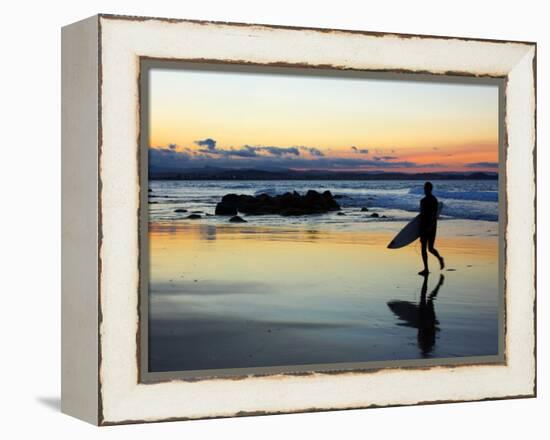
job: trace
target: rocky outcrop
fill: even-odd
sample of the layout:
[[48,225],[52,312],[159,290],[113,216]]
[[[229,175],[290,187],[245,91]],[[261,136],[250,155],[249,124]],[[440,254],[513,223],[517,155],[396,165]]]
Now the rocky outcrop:
[[241,217],[236,215],[236,216],[231,217],[229,220],[229,222],[238,223],[243,223],[248,222]]
[[[237,215],[237,211],[236,204],[230,203],[228,201],[224,201],[224,199],[222,199],[222,201],[217,204],[215,210],[215,214],[217,215],[221,215],[232,216]],[[224,198],[226,197],[228,196],[224,196]]]
[[215,211],[216,215],[229,215],[233,216],[240,212],[249,215],[261,215],[276,214],[286,216],[293,216],[326,213],[332,211],[339,211],[340,207],[329,190],[322,193],[313,190],[309,190],[305,195],[301,195],[296,192],[288,192],[281,195],[273,196],[266,194],[261,194],[257,196],[230,194],[225,195],[217,205]]

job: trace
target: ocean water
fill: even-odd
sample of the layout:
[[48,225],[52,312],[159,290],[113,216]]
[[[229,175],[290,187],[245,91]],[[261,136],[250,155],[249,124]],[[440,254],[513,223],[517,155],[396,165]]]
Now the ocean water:
[[[205,216],[214,212],[215,206],[225,194],[232,193],[254,195],[265,193],[273,195],[294,191],[304,194],[310,189],[321,191],[329,190],[337,198],[346,216],[324,215],[297,217],[265,216],[247,217],[248,220],[260,225],[307,224],[315,223],[316,226],[375,222],[408,221],[418,214],[419,203],[423,195],[423,181],[284,181],[151,181],[149,197],[149,218],[150,222],[167,221],[176,221],[185,219],[190,213],[175,213],[176,208],[184,208],[190,211],[202,211],[205,221],[212,223],[227,222],[226,218]],[[444,203],[442,219],[478,220],[498,222],[498,180],[476,181],[464,181],[434,181],[434,195]],[[362,206],[387,217],[383,218],[370,218],[370,214],[359,211]]]

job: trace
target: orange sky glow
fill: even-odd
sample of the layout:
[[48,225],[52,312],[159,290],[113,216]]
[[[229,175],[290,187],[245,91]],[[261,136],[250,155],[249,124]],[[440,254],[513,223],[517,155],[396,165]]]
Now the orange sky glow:
[[165,162],[174,156],[184,167],[209,166],[266,168],[270,166],[291,169],[322,169],[356,171],[432,172],[437,171],[497,171],[499,143],[499,91],[497,85],[485,84],[324,77],[316,76],[156,68],[149,71],[149,145],[151,149],[170,153],[163,156]]

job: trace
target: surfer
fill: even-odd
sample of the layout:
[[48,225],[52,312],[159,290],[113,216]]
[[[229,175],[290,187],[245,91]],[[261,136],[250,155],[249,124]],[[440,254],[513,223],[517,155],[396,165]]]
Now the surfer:
[[439,204],[437,198],[432,194],[433,186],[431,182],[425,182],[424,187],[425,196],[420,203],[420,233],[421,251],[424,268],[419,274],[424,276],[429,274],[427,250],[439,260],[441,270],[445,268],[444,260],[434,246],[436,235],[437,226],[438,208]]

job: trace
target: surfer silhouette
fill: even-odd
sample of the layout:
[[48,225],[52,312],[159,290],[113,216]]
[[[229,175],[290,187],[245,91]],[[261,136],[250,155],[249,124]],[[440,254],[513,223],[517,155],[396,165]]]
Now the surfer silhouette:
[[444,260],[434,246],[436,236],[438,211],[439,203],[436,197],[432,194],[433,186],[431,182],[425,182],[424,187],[425,196],[420,203],[420,232],[421,252],[424,269],[418,273],[423,276],[429,274],[428,259],[428,251],[437,258],[440,264],[440,268],[444,270]]

